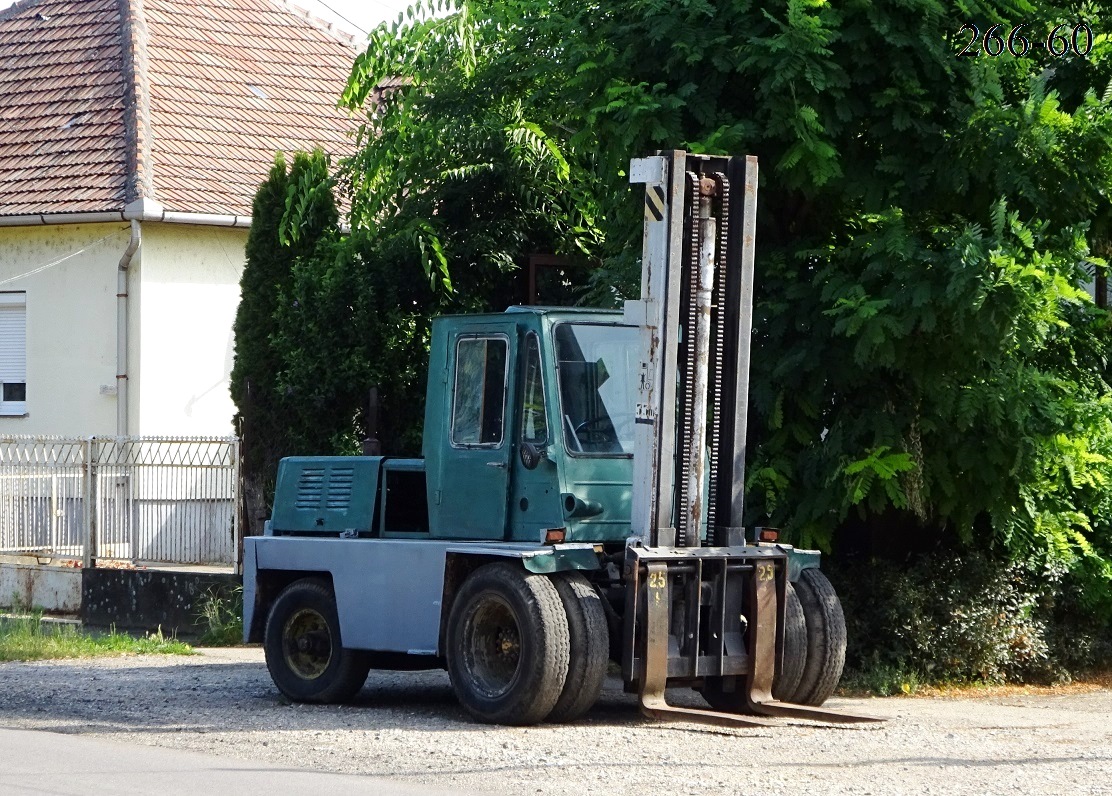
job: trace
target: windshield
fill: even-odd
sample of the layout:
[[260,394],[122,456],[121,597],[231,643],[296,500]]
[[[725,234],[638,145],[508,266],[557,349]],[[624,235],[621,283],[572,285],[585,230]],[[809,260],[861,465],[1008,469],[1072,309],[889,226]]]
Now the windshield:
[[567,449],[572,454],[589,454],[632,455],[634,435],[634,411],[637,398],[635,376],[639,354],[639,331],[637,327],[594,324],[564,323],[556,326],[555,335],[561,418]]

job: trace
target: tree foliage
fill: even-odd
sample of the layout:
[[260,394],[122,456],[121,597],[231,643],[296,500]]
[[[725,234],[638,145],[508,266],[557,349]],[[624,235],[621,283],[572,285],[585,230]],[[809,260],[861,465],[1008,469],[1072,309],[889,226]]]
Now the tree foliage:
[[[298,261],[274,333],[287,353],[282,382],[316,406],[338,404],[330,440],[358,425],[355,393],[377,369],[400,373],[384,354],[401,339],[406,361],[425,344],[428,313],[504,306],[506,275],[530,251],[556,251],[596,262],[589,302],[610,302],[636,294],[642,208],[624,173],[629,158],[659,148],[757,154],[761,161],[749,488],[750,519],[782,525],[794,541],[829,549],[850,520],[905,538],[948,531],[1006,555],[1080,567],[1107,584],[1112,550],[1112,399],[1108,379],[1108,316],[1080,288],[1105,270],[1112,223],[1112,54],[1104,6],[1004,0],[792,1],[758,4],[743,0],[627,0],[610,4],[572,0],[465,0],[444,17],[423,8],[375,31],[355,66],[342,102],[366,118],[357,155],[340,165],[339,184],[350,200],[352,235]],[[1097,35],[1091,53],[1058,57],[1034,47],[1025,55],[958,57],[965,22],[1008,32],[1021,23],[1032,42],[1083,18]],[[419,375],[404,377],[412,406]]]
[[[475,0],[438,19],[420,12],[376,31],[354,70],[345,101],[358,108],[389,78],[396,87],[382,111],[374,109],[351,176],[357,225],[415,225],[442,243],[435,264],[455,280],[484,263],[507,263],[523,233],[601,258],[594,297],[631,295],[636,291],[641,207],[624,181],[627,158],[658,148],[757,154],[763,165],[759,216],[750,501],[752,518],[784,525],[796,541],[829,548],[836,529],[855,516],[891,521],[890,533],[953,530],[965,538],[984,533],[999,551],[1087,564],[1107,579],[1112,511],[1105,494],[1112,452],[1106,355],[1108,318],[1079,287],[1103,266],[1109,235],[1109,176],[1112,172],[1111,65],[1104,8],[1011,0],[955,3],[932,0],[889,2],[634,0],[619,3],[519,0]],[[1033,47],[1028,54],[959,58],[963,22],[1008,31],[1022,22],[1032,42],[1083,18],[1098,35],[1092,53],[1057,57]],[[497,233],[460,241],[447,230],[457,209]],[[482,203],[474,188],[506,191],[519,204]]]
[[[466,9],[455,17],[416,20],[399,39],[382,29],[372,34],[372,47],[355,61],[352,80],[341,101],[365,115],[356,155],[339,163],[333,180],[323,160],[314,161],[317,170],[302,172],[287,198],[277,237],[282,244],[300,248],[272,302],[267,339],[281,361],[275,372],[275,390],[285,397],[283,440],[286,450],[304,452],[355,452],[366,431],[367,388],[379,386],[383,411],[379,432],[387,453],[419,453],[431,316],[448,312],[499,310],[516,300],[513,272],[537,251],[589,258],[599,237],[588,196],[570,182],[570,169],[561,152],[541,126],[525,114],[527,103],[505,92],[493,93],[482,83],[489,75],[490,51]],[[351,233],[341,236],[304,221],[316,205],[329,202],[335,189],[344,192]]]
[[313,253],[297,260],[274,316],[276,327],[271,343],[283,352],[283,366],[276,379],[280,391],[289,396],[285,436],[291,449],[304,453],[356,453],[367,430],[365,411],[370,386],[378,386],[382,398],[379,437],[386,451],[392,454],[419,454],[431,316],[442,306],[415,265],[387,249],[371,247],[360,236],[330,236],[320,241]]
[[381,27],[371,34],[370,48],[356,60],[343,103],[369,114],[360,134],[360,151],[345,163],[344,175],[351,188],[353,230],[366,230],[377,239],[401,238],[417,250],[429,281],[463,307],[496,306],[509,295],[506,275],[521,264],[522,257],[536,251],[590,257],[598,238],[591,195],[570,180],[570,167],[553,138],[532,112],[527,95],[543,87],[544,77],[537,74],[510,87],[490,85],[500,44],[500,32],[466,6],[452,17],[422,17],[401,31]]

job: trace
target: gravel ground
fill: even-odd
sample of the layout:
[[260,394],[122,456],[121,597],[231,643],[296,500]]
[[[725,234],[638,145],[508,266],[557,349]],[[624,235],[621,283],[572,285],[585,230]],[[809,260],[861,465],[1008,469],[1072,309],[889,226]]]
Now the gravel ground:
[[595,709],[576,725],[515,728],[481,726],[468,721],[452,695],[445,673],[372,673],[364,690],[351,706],[294,706],[281,699],[271,683],[258,648],[206,650],[194,657],[163,656],[0,664],[0,727],[84,734],[128,742],[196,750],[243,759],[336,772],[369,774],[474,793],[563,795],[797,793],[1038,793],[1112,794],[1112,690],[1053,692],[968,698],[834,699],[829,705],[888,718],[883,725],[818,726],[800,722],[769,729],[721,729],[683,723],[656,724],[640,718],[634,700],[612,679]]

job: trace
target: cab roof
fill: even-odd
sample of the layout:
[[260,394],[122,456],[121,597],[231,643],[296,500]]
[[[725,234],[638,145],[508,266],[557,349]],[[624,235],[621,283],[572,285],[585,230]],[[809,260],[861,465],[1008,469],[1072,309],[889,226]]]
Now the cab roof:
[[623,318],[623,312],[618,309],[607,309],[572,307],[514,305],[507,308],[504,312],[498,313],[455,314],[440,316],[434,320],[445,319],[455,319],[481,321],[489,321],[505,317],[507,315],[530,315],[547,318],[551,320],[567,320],[580,319],[603,320],[613,322],[620,322]]

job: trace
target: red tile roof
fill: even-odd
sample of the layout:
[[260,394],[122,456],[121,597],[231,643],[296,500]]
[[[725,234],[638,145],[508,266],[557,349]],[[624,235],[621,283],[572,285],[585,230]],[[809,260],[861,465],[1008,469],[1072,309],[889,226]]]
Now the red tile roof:
[[136,198],[150,199],[175,212],[250,215],[253,193],[270,168],[275,152],[320,147],[335,156],[350,153],[356,122],[335,106],[356,53],[351,41],[275,0],[25,0],[0,13],[0,216],[39,213],[118,211]]

